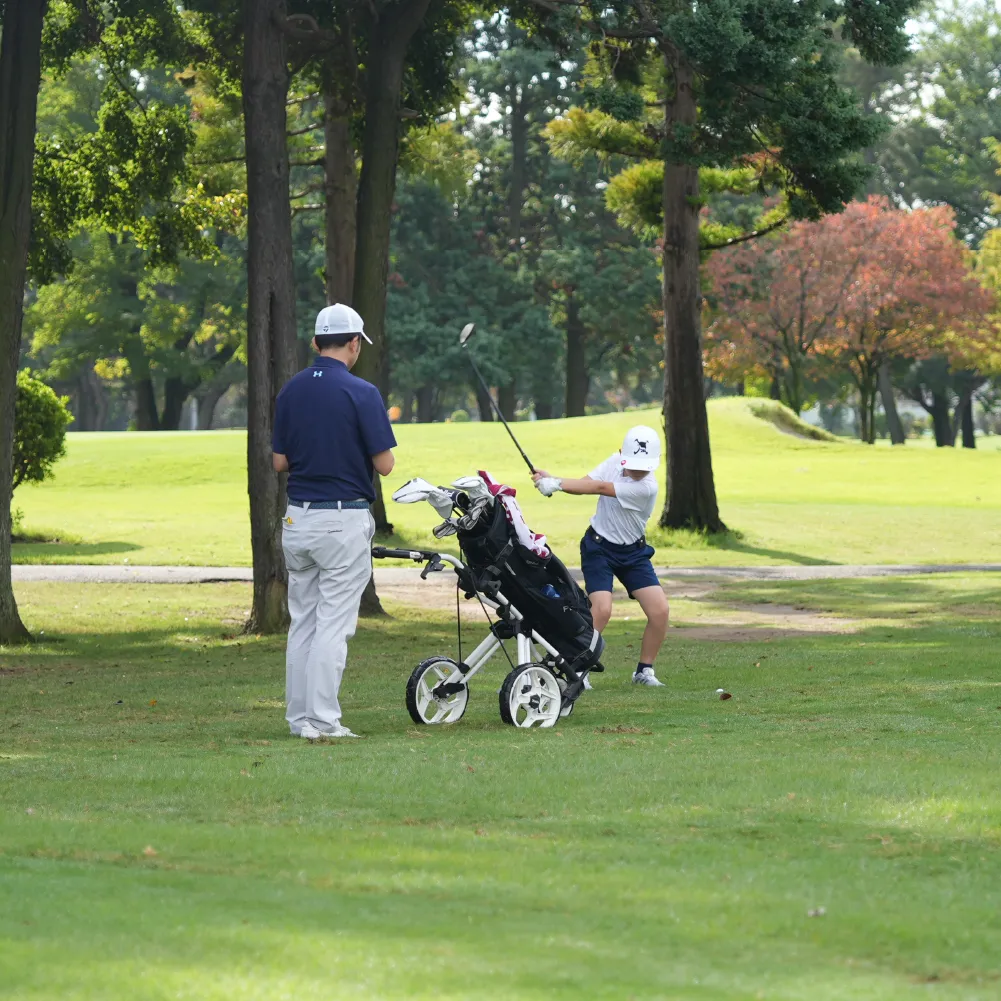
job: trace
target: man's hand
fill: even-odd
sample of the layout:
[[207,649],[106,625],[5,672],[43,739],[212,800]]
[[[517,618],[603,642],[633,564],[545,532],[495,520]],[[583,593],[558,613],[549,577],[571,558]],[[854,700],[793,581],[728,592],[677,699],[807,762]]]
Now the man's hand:
[[533,481],[537,483],[540,479],[544,478],[548,478],[552,475],[548,471],[537,469],[531,474]]
[[543,496],[550,497],[553,493],[562,490],[561,479],[546,475],[535,479],[535,486]]

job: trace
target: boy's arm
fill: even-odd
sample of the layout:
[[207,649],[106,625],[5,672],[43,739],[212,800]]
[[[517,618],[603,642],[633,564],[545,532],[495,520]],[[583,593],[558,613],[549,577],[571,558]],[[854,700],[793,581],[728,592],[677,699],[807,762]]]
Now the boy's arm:
[[537,470],[532,476],[537,485],[543,480],[554,481],[559,485],[554,485],[547,495],[557,490],[576,495],[592,495],[615,496],[615,487],[612,482],[593,479],[589,476],[575,479],[555,477],[543,470]]

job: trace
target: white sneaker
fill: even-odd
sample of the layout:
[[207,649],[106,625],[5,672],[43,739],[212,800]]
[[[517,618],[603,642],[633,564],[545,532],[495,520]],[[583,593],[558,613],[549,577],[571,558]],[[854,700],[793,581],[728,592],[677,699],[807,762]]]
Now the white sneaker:
[[338,725],[332,731],[321,731],[308,723],[303,726],[300,735],[303,738],[312,741],[328,738],[332,739],[337,738],[356,738],[360,736],[354,733],[349,729],[343,726]]
[[338,725],[334,730],[328,733],[324,734],[324,736],[332,738],[359,738],[361,735],[356,734],[346,727]]
[[652,668],[644,668],[642,671],[634,672],[632,679],[632,683],[652,687],[665,687],[664,683],[658,680]]
[[585,675],[583,680],[584,682],[583,689],[588,691],[593,690],[593,687],[589,680],[589,676]]

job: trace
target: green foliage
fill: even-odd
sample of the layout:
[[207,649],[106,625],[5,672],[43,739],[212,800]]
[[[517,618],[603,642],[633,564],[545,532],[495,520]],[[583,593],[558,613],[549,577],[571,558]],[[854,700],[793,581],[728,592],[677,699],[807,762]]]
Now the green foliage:
[[989,141],[1001,136],[1001,103],[997,99],[998,80],[1001,75],[1001,10],[993,0],[934,4],[918,25],[916,51],[901,88],[893,95],[899,124],[877,154],[888,195],[909,205],[947,203],[956,210],[958,234],[975,245],[995,223],[996,210],[991,208],[991,194],[1000,191]]
[[468,423],[470,420],[470,415],[468,411],[464,409],[458,409],[453,411],[450,417],[451,423]]
[[[155,264],[175,262],[182,252],[208,257],[215,249],[207,230],[231,225],[241,212],[240,199],[229,192],[212,195],[196,184],[189,184],[189,155],[196,140],[189,103],[169,66],[183,64],[193,55],[192,21],[170,0],[115,0],[99,5],[59,0],[51,5],[46,20],[43,57],[48,70],[43,87],[36,145],[32,244],[29,265],[34,280],[45,284],[72,264],[69,242],[81,227],[98,225],[114,233],[128,232]],[[85,83],[85,93],[72,94],[73,86]]]
[[57,396],[49,386],[22,370],[18,373],[15,406],[13,450],[13,490],[25,482],[41,482],[49,476],[53,466],[65,453],[66,429],[74,419],[67,407],[68,398]]

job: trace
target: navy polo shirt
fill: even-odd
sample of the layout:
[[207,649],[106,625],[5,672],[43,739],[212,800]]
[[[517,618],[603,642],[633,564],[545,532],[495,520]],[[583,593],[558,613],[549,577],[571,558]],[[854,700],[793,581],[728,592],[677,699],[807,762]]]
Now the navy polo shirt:
[[301,502],[374,500],[372,457],[397,445],[381,395],[375,386],[351,374],[343,362],[319,355],[311,367],[298,373],[280,391],[276,403],[272,446],[275,453],[284,454],[289,461],[288,495],[290,500]]

